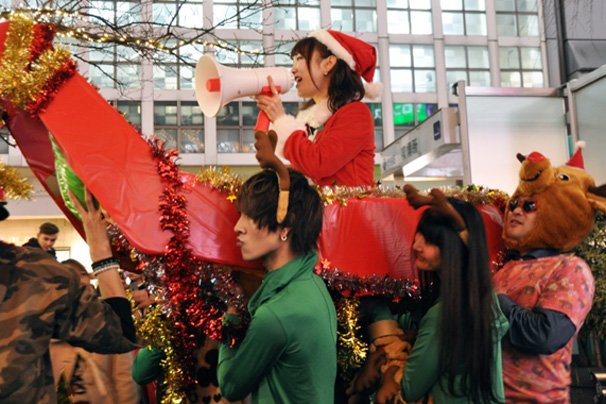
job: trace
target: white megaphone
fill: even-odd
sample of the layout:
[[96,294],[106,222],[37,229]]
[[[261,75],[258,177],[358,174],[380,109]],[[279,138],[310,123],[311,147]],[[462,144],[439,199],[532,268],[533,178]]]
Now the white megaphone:
[[271,95],[268,85],[267,77],[271,75],[277,91],[284,94],[292,87],[294,80],[290,69],[285,67],[243,68],[233,68],[220,65],[211,55],[203,55],[197,63],[195,75],[195,92],[198,103],[203,113],[208,116],[215,116],[224,105],[235,99],[264,93]]

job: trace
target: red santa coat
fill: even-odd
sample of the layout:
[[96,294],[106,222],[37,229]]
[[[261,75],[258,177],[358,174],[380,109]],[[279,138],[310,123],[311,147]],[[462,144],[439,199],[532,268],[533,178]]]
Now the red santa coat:
[[[274,129],[278,135],[277,153],[290,161],[292,168],[300,171],[318,185],[344,185],[349,186],[372,185],[374,181],[374,123],[369,109],[363,102],[350,102],[331,114],[324,103],[309,108],[310,112],[303,111],[296,119],[291,116],[284,116],[274,122]],[[315,135],[309,136],[306,125],[321,128]]]

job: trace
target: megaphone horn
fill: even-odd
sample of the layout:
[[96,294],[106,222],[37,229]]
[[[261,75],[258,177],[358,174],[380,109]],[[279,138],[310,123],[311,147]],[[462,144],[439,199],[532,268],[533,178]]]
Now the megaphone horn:
[[293,86],[293,77],[289,68],[283,67],[241,68],[243,69],[227,67],[220,64],[210,55],[203,55],[197,63],[195,75],[195,92],[198,103],[203,113],[208,116],[215,116],[224,105],[235,99],[259,94],[264,92],[264,87],[268,86],[267,77],[272,76],[275,85],[279,92],[285,93]]

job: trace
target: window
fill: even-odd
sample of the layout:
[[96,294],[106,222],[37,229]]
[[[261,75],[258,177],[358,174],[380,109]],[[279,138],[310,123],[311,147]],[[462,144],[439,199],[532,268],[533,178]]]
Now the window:
[[273,15],[275,28],[283,30],[294,30],[311,31],[320,28],[320,0],[307,0],[302,3],[297,0],[280,0],[273,4]]
[[241,28],[262,29],[262,11],[263,3],[258,0],[220,0],[213,2],[213,25],[218,27],[232,29]]
[[393,115],[395,130],[395,138],[397,139],[401,137],[412,128],[425,120],[431,115],[437,111],[437,104],[427,104],[397,103],[393,103]]
[[348,32],[377,32],[377,23],[376,4],[375,0],[331,0],[331,13],[332,29]]
[[539,36],[539,28],[538,5],[537,0],[496,0],[495,6],[496,12],[497,32],[499,36],[526,36],[535,37]]
[[449,87],[460,80],[464,80],[468,86],[490,86],[489,56],[487,47],[481,46],[445,46],[445,63],[447,71],[447,80]]
[[234,101],[229,103],[221,110],[217,116],[217,153],[250,153],[254,152],[254,129],[258,112],[255,102]]
[[[224,106],[217,116],[217,153],[254,153],[254,129],[259,111],[255,102],[247,101],[234,101]],[[298,108],[298,103],[290,102],[284,102],[285,113],[296,116]]]
[[293,62],[290,53],[296,42],[296,40],[291,40],[289,41],[276,41],[274,45],[275,57],[275,65],[278,66],[292,67]]
[[203,28],[203,0],[188,0],[184,1],[180,0],[154,0],[152,4],[152,21],[157,24],[162,25],[176,25],[189,28]]
[[[202,55],[202,45],[185,45],[177,49],[177,54],[173,55],[166,53],[158,52],[158,62],[154,64],[153,71],[154,87],[160,89],[166,89],[170,90],[179,89],[193,89],[195,66],[198,60]],[[165,45],[169,47],[175,46],[175,42],[170,42]]]
[[139,22],[141,21],[141,1],[110,1],[112,0],[98,1],[94,0],[90,2],[90,7],[89,12],[91,16],[90,18],[94,23],[98,18],[118,25],[122,25]]
[[433,30],[431,8],[431,0],[387,0],[387,10],[388,32],[391,34],[406,34],[425,35],[432,34]]
[[263,65],[264,61],[262,53],[262,43],[259,41],[229,41],[228,44],[233,48],[231,49],[216,48],[215,53],[216,60],[223,65],[229,65],[233,67],[258,67]]
[[141,72],[140,57],[133,49],[117,45],[107,44],[94,44],[90,43],[91,49],[89,53],[89,78],[91,82],[100,88],[139,88],[141,85]]
[[526,47],[499,47],[499,55],[501,82],[501,86],[506,87],[544,87],[544,82],[540,48]]
[[170,102],[158,101],[154,103],[154,127],[156,136],[166,142],[166,148],[178,148],[181,153],[204,153],[204,140],[203,115],[196,102],[182,101],[172,101]]
[[384,148],[383,130],[382,107],[381,103],[370,103],[367,104],[371,111],[373,117],[375,129],[375,143],[376,151],[380,151]]
[[390,55],[390,74],[393,92],[436,92],[435,80],[436,76],[435,69],[435,62],[433,45],[390,45],[389,51]]
[[118,100],[111,103],[115,106],[115,107],[123,116],[126,120],[134,126],[139,132],[141,127],[141,103],[138,101],[128,101]]
[[443,31],[445,35],[487,35],[485,4],[484,0],[441,0],[442,11]]

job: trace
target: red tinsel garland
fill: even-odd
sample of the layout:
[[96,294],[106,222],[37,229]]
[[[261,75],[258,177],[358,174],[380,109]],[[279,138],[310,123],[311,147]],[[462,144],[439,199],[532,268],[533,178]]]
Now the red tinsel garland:
[[419,283],[415,280],[373,275],[362,277],[351,275],[333,267],[328,260],[323,260],[316,265],[315,272],[326,282],[329,289],[335,291],[344,296],[360,297],[361,296],[378,296],[380,295],[397,302],[403,303],[405,308],[408,304],[412,305],[421,298]]
[[27,112],[33,115],[43,111],[52,99],[54,95],[58,92],[62,84],[74,75],[77,70],[77,65],[72,59],[68,59],[61,66],[45,84],[34,100],[28,103],[25,109]]
[[201,339],[196,337],[202,332],[212,339],[225,341],[233,344],[238,340],[245,324],[237,330],[223,330],[222,320],[228,304],[234,304],[239,311],[244,311],[244,297],[235,292],[235,283],[229,274],[209,263],[196,258],[187,244],[190,235],[186,207],[186,199],[180,192],[183,185],[179,178],[179,170],[174,160],[177,156],[176,150],[163,150],[164,143],[158,139],[149,141],[153,156],[157,162],[157,170],[166,186],[160,199],[161,227],[173,233],[163,256],[164,275],[160,280],[165,288],[174,329],[173,346],[179,357],[184,373],[183,386],[195,384],[195,352],[200,346]]
[[36,60],[43,52],[47,50],[52,49],[52,44],[54,37],[56,33],[56,26],[49,24],[42,23],[38,23],[34,25],[33,30],[34,32],[32,42],[30,48],[30,52],[29,61],[30,63]]

